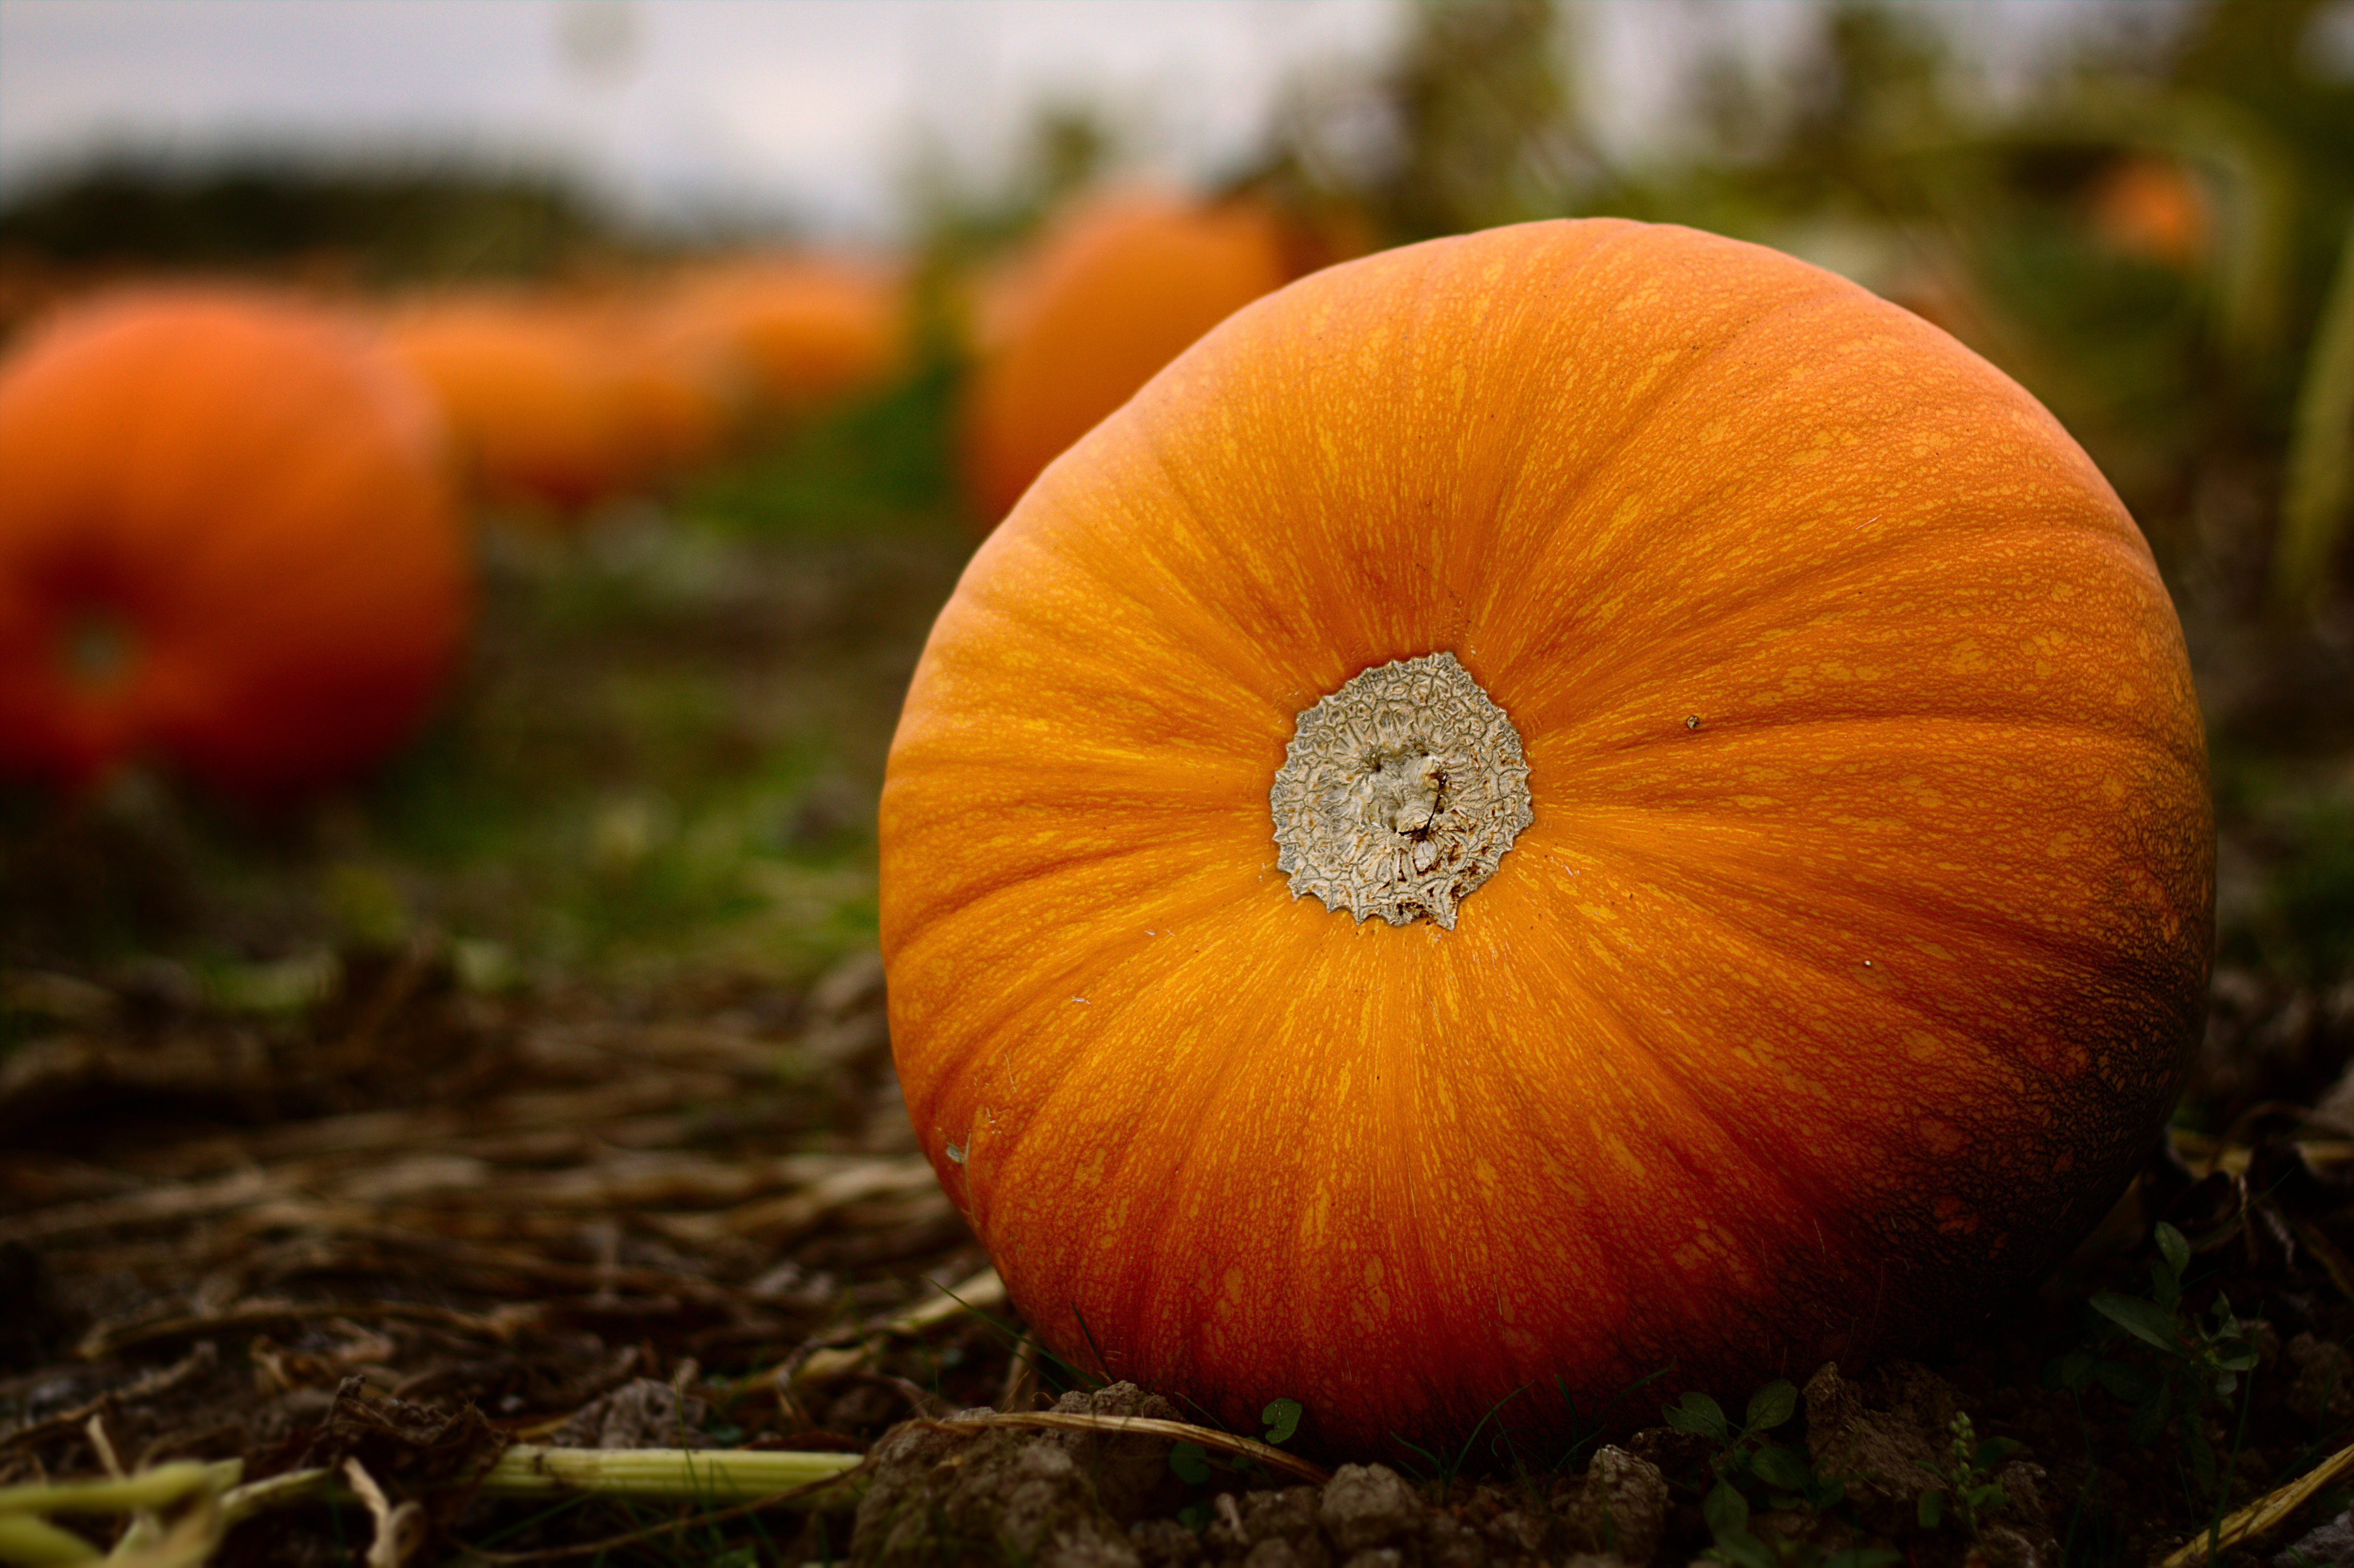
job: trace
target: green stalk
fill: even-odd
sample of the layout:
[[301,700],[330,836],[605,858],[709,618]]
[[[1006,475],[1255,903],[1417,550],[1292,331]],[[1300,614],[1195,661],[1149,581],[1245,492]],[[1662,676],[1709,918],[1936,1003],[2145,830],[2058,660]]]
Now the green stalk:
[[153,1467],[128,1478],[98,1481],[21,1485],[0,1489],[0,1518],[51,1512],[109,1513],[167,1506],[204,1488],[233,1484],[234,1469],[195,1461],[178,1461]]
[[[656,1449],[599,1450],[518,1445],[506,1449],[478,1480],[481,1496],[518,1497],[577,1494],[653,1500],[738,1504],[774,1499],[781,1505],[824,1510],[854,1508],[864,1489],[860,1455],[823,1452]],[[56,1513],[115,1513],[169,1507],[200,1495],[217,1503],[220,1530],[274,1510],[313,1500],[352,1500],[355,1494],[335,1471],[323,1467],[292,1472],[240,1486],[241,1464],[175,1462],[122,1479],[0,1488],[0,1563],[12,1568],[54,1568],[98,1560],[104,1554],[85,1539],[40,1517]]]
[[[122,1513],[165,1508],[196,1497],[208,1502],[234,1482],[239,1467],[233,1462],[218,1465],[183,1461],[160,1466],[130,1477],[99,1481],[22,1485],[0,1489],[0,1563],[14,1568],[62,1568],[63,1564],[96,1563],[108,1554],[78,1534],[48,1522],[44,1515],[60,1512],[82,1514]],[[124,1560],[120,1548],[110,1561]],[[196,1542],[195,1548],[201,1553],[205,1542]]]
[[2272,595],[2277,608],[2300,616],[2311,615],[2326,599],[2333,556],[2354,505],[2354,226],[2350,226],[2312,344],[2296,410],[2280,528],[2273,561]]
[[44,1568],[90,1562],[101,1556],[101,1550],[76,1534],[27,1514],[0,1516],[0,1562],[15,1568]]
[[[801,1492],[779,1500],[792,1506],[839,1510],[855,1506],[864,1480],[848,1478],[864,1461],[859,1455],[822,1452],[648,1449],[609,1450],[516,1445],[504,1451],[476,1484],[479,1496],[531,1497],[567,1493],[645,1499],[739,1503]],[[334,1470],[318,1468],[287,1473],[229,1490],[222,1499],[224,1516],[230,1524],[297,1502],[325,1499],[350,1500],[352,1493]]]
[[483,1496],[528,1496],[571,1490],[651,1499],[745,1501],[808,1489],[808,1497],[790,1499],[807,1508],[837,1509],[854,1506],[864,1485],[823,1486],[863,1465],[863,1456],[827,1452],[658,1449],[614,1450],[516,1446],[502,1455],[481,1484]]

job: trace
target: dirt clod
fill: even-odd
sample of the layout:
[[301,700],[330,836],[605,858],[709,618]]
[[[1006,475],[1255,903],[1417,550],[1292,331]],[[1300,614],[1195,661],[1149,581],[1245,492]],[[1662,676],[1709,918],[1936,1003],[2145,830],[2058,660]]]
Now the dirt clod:
[[2282,1550],[2270,1560],[2272,1568],[2306,1568],[2318,1564],[2354,1563],[2354,1510],[2349,1510],[2323,1523]]
[[2354,1415],[2354,1360],[2342,1346],[2304,1331],[2291,1338],[2283,1350],[2295,1372],[2287,1399],[2290,1408],[2316,1424]]
[[[1008,1558],[1041,1563],[1042,1568],[1124,1568],[1140,1562],[1136,1551],[1103,1507],[1092,1478],[1069,1448],[1049,1436],[1013,1428],[945,1429],[937,1424],[917,1422],[893,1428],[873,1448],[874,1476],[859,1507],[852,1542],[852,1561],[861,1564],[918,1563]],[[993,1413],[981,1408],[962,1414],[976,1420]]]
[[[1110,1432],[1062,1430],[1041,1435],[1067,1452],[1094,1486],[1097,1503],[1122,1528],[1150,1515],[1174,1511],[1183,1489],[1170,1467],[1167,1438]],[[1062,1395],[1054,1408],[1062,1413],[1177,1421],[1180,1413],[1167,1399],[1124,1382],[1092,1391],[1072,1391]]]
[[1342,1465],[1327,1486],[1319,1508],[1319,1521],[1342,1553],[1352,1554],[1385,1545],[1412,1530],[1422,1515],[1425,1505],[1403,1478],[1385,1466],[1374,1465]]
[[1573,1551],[1613,1554],[1632,1562],[1648,1562],[1657,1552],[1666,1526],[1670,1492],[1665,1477],[1657,1466],[1617,1446],[1603,1446],[1590,1461],[1582,1488],[1568,1499],[1563,1517],[1565,1536]]
[[[1949,1456],[1946,1435],[1956,1405],[1953,1390],[1925,1368],[1891,1362],[1871,1390],[1842,1378],[1835,1363],[1827,1363],[1806,1383],[1805,1395],[1809,1450],[1818,1476],[1845,1478],[1847,1495],[1865,1530],[1897,1535],[1916,1526],[1921,1493],[1935,1485],[1934,1476]],[[1874,1408],[1865,1401],[1867,1393],[1880,1393],[1881,1408]]]
[[676,1387],[651,1379],[638,1378],[581,1407],[547,1439],[551,1446],[613,1449],[660,1447],[705,1448],[713,1443],[703,1428],[711,1417],[707,1403],[692,1395],[682,1398]]

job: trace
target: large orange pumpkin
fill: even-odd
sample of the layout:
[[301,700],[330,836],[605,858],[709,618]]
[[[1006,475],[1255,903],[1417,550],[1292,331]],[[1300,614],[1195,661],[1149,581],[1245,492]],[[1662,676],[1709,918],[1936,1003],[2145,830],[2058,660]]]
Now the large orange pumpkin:
[[1483,1420],[1543,1432],[1672,1363],[1651,1394],[1755,1384],[1935,1340],[2038,1277],[2109,1203],[2168,1114],[2200,1017],[2211,923],[2211,838],[2201,727],[2175,615],[2140,535],[2090,461],[2028,394],[1935,328],[1836,277],[1766,249],[1679,228],[1594,220],[1535,224],[1420,245],[1321,271],[1231,318],[1050,468],[975,557],[935,627],[905,705],[881,800],[882,926],[896,1058],[920,1141],[1031,1325],[1059,1355],[1247,1423],[1274,1397],[1303,1401],[1314,1441],[1341,1454],[1459,1442]]
[[1036,251],[983,291],[977,325],[978,361],[966,393],[963,432],[965,483],[975,515],[989,525],[1003,516],[1048,461],[1117,408],[1181,351],[1234,311],[1282,285],[1290,275],[1284,228],[1272,209],[1249,200],[1210,206],[1140,189],[1099,196],[1073,209],[1041,239]]
[[126,758],[152,753],[228,789],[266,795],[334,780],[366,767],[410,733],[452,669],[472,609],[470,567],[428,401],[360,328],[319,308],[253,291],[186,289],[134,292],[68,308],[19,344],[0,373],[0,772],[84,786]]

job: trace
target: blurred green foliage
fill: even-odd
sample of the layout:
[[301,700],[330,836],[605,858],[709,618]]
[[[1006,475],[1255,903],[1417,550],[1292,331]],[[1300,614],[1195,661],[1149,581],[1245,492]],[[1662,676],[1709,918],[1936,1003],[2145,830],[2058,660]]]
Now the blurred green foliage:
[[1128,148],[1109,110],[1080,98],[1044,102],[1034,110],[1009,172],[997,180],[980,180],[960,164],[955,149],[934,141],[920,146],[903,176],[902,193],[922,260],[938,270],[962,266],[1003,250],[1034,232],[1062,205],[1117,167]]
[[0,211],[0,249],[15,249],[60,264],[205,270],[273,268],[295,260],[345,264],[356,282],[537,275],[591,254],[644,247],[644,238],[628,233],[565,180],[549,174],[432,166],[316,167],[255,154],[226,164],[176,168],[123,157],[59,175],[21,194]]

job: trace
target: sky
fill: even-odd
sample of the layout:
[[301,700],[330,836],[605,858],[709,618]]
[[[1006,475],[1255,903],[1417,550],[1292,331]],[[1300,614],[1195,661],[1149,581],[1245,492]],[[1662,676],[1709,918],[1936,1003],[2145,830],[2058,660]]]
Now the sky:
[[[1257,144],[1281,93],[1304,72],[1372,69],[1409,21],[1405,0],[0,0],[0,196],[106,148],[195,162],[236,150],[487,158],[564,168],[636,215],[663,220],[715,209],[790,217],[821,230],[881,236],[900,212],[905,175],[924,148],[981,178],[1003,168],[1039,103],[1069,101],[1106,106],[1151,155],[1150,171],[1179,178],[1214,178]],[[1766,69],[1803,46],[1815,0],[1581,0],[1575,10],[1585,101],[1604,145],[1631,155],[1673,139],[1671,110],[1680,67],[1703,44],[1730,38]],[[1979,57],[1996,83],[2121,0],[1918,0]]]

